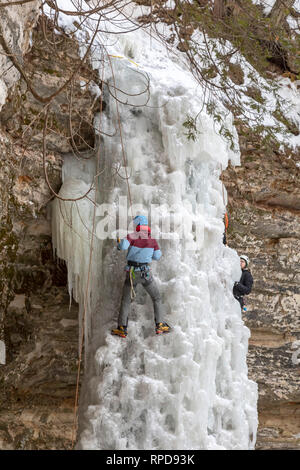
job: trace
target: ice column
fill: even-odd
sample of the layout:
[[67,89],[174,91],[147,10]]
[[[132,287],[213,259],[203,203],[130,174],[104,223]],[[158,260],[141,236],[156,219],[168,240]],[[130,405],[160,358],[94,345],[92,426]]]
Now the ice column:
[[[196,117],[203,104],[203,93],[185,65],[154,41],[150,49],[148,37],[141,30],[121,37],[114,45],[116,54],[132,60],[112,58],[115,81],[108,67],[106,79],[111,88],[104,90],[106,107],[102,130],[114,136],[101,138],[101,171],[97,204],[116,207],[120,197],[128,196],[118,122],[120,117],[129,174],[130,191],[134,204],[140,204],[148,216],[151,205],[157,205],[158,217],[153,224],[163,255],[158,263],[152,263],[163,301],[166,321],[174,327],[171,334],[157,337],[154,332],[153,309],[150,300],[142,289],[138,290],[136,301],[132,305],[126,340],[110,335],[110,330],[116,323],[124,278],[125,253],[117,252],[114,239],[97,239],[93,269],[93,279],[89,293],[89,353],[81,398],[78,449],[253,449],[255,444],[257,421],[257,385],[248,378],[246,359],[249,333],[242,320],[239,305],[232,295],[232,284],[241,277],[237,252],[222,244],[224,205],[220,177],[221,165],[225,168],[229,159],[238,164],[239,156],[232,153],[227,142],[219,136],[213,122],[203,111],[197,120],[199,132],[195,141],[186,139],[183,123],[188,115]],[[89,236],[74,209],[72,217],[78,236],[67,229],[57,204],[54,215],[54,242],[59,256],[67,260],[70,282],[75,289],[75,297],[82,305],[89,255],[88,245],[81,238]],[[77,184],[66,178],[62,190],[66,194],[78,194],[86,189],[84,181],[85,169],[77,170]],[[170,210],[175,214],[173,224],[182,230],[182,236],[160,237],[166,235]],[[86,227],[90,227],[92,208],[90,201],[82,201]],[[146,94],[137,95],[147,84],[145,72],[150,79],[150,102]],[[71,207],[64,203],[67,214],[71,218]],[[117,106],[114,96],[116,92],[119,102]]]

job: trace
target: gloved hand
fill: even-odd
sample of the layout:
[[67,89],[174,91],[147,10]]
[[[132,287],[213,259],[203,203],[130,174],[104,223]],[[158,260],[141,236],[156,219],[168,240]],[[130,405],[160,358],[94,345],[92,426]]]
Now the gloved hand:
[[233,289],[233,293],[234,295],[238,295],[239,293],[239,284],[240,284],[237,280],[234,284]]

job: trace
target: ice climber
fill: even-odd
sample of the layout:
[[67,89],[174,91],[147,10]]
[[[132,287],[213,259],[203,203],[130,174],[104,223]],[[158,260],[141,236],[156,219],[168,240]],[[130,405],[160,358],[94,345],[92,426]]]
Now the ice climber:
[[240,265],[242,270],[242,274],[239,282],[235,282],[233,289],[233,293],[234,297],[238,300],[242,310],[245,304],[244,299],[244,295],[250,294],[252,288],[253,282],[253,278],[251,273],[249,269],[248,270],[249,264],[249,258],[245,255],[240,255]]
[[146,217],[138,214],[134,219],[135,232],[130,234],[125,238],[119,242],[117,246],[119,250],[124,250],[128,249],[127,258],[126,275],[118,321],[118,327],[112,330],[111,334],[123,337],[127,336],[128,315],[129,315],[131,301],[135,295],[134,288],[140,283],[151,297],[153,303],[156,328],[155,327],[156,334],[168,333],[171,327],[163,321],[162,307],[160,295],[158,288],[151,271],[150,264],[152,260],[159,260],[161,256],[161,251],[156,240],[151,237],[151,231]]

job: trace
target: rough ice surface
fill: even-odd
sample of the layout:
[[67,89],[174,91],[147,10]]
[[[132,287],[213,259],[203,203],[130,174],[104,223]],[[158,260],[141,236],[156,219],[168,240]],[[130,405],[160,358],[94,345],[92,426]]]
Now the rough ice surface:
[[[130,177],[129,181],[133,204],[142,204],[144,214],[152,203],[169,207],[176,204],[184,227],[188,218],[193,218],[201,234],[195,243],[193,233],[183,239],[158,239],[163,256],[152,268],[162,296],[166,321],[173,326],[173,333],[163,336],[155,336],[153,310],[150,299],[142,289],[137,289],[137,300],[132,304],[127,339],[111,336],[110,331],[116,324],[124,279],[125,252],[117,252],[115,240],[99,240],[97,233],[93,238],[93,252],[88,290],[90,247],[94,204],[85,198],[77,203],[55,201],[53,207],[53,240],[56,253],[68,264],[69,290],[80,305],[80,316],[86,309],[86,354],[85,377],[81,392],[77,449],[254,449],[257,425],[257,385],[248,378],[246,360],[249,332],[243,322],[239,305],[232,295],[232,285],[241,275],[237,253],[222,243],[224,206],[220,173],[231,159],[234,164],[239,164],[239,155],[231,152],[228,143],[219,136],[213,122],[203,111],[199,118],[199,133],[195,142],[187,140],[183,123],[188,115],[195,116],[202,107],[203,92],[180,57],[167,52],[161,44],[142,30],[114,37],[114,45],[108,48],[110,54],[126,57],[122,59],[111,57],[117,88],[132,94],[145,88],[144,71],[149,75],[151,99],[145,107],[146,96],[128,97],[118,91],[118,98],[132,105],[118,105]],[[100,128],[111,135],[117,129],[115,138],[103,137],[100,147],[100,163],[99,192],[88,195],[98,203],[118,204],[119,196],[127,196],[127,183],[114,170],[123,164],[116,101],[106,92],[104,99],[107,104]],[[94,160],[83,164],[69,157],[64,166],[64,182],[59,195],[75,197],[85,193],[93,179]],[[112,72],[106,67],[106,80],[113,86]],[[168,212],[162,206],[161,212],[163,219]],[[156,232],[162,231],[155,225]],[[96,227],[100,219],[97,215]]]

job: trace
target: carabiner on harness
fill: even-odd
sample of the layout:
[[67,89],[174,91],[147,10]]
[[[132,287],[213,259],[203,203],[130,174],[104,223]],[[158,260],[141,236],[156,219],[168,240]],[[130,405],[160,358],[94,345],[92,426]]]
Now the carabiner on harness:
[[141,272],[141,278],[146,279],[144,280],[149,281],[151,276],[150,273],[150,267],[148,266],[143,266],[140,268]]

